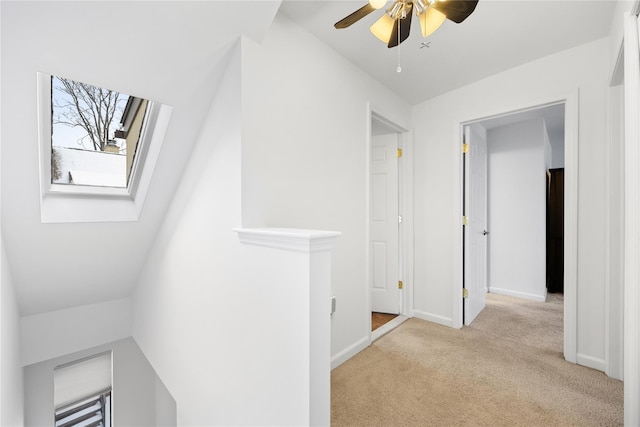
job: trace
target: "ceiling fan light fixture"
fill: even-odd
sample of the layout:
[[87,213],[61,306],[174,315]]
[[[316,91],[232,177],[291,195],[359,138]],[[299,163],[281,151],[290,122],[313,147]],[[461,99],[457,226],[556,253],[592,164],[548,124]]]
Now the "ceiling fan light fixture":
[[395,19],[391,18],[386,12],[383,16],[372,25],[371,24],[370,30],[372,34],[384,43],[387,44],[391,37],[393,31]]
[[369,0],[369,4],[375,9],[379,9],[384,7],[386,5],[387,1],[388,0]]
[[386,12],[387,15],[394,20],[402,18],[405,6],[402,0],[396,0],[395,2]]
[[413,2],[416,13],[418,16],[422,14],[426,11],[429,6],[428,4],[428,0],[425,3],[425,0],[414,0]]
[[[441,26],[445,19],[451,20],[455,23],[460,23],[467,19],[474,11],[479,0],[456,0],[452,1],[440,0],[393,0],[391,5],[379,20],[370,26],[370,31],[390,48],[397,46],[408,38],[410,34],[411,22],[414,7],[419,18],[423,37],[429,36]],[[335,29],[346,28],[373,12],[384,7],[388,0],[369,0],[362,7],[334,24]]]
[[423,37],[427,37],[433,33],[442,25],[446,18],[446,16],[442,13],[432,7],[428,7],[423,13],[418,16],[420,23]]

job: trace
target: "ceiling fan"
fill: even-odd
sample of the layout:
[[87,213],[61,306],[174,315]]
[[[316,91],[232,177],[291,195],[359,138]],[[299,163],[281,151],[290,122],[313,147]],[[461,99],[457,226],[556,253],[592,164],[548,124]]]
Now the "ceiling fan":
[[[391,6],[386,10],[385,14],[370,27],[372,33],[391,48],[397,46],[409,37],[412,15],[414,10],[420,22],[423,37],[427,37],[438,29],[446,18],[456,23],[461,23],[475,10],[478,0],[394,0]],[[388,0],[370,0],[364,6],[334,24],[335,29],[346,28],[373,12],[384,7]]]

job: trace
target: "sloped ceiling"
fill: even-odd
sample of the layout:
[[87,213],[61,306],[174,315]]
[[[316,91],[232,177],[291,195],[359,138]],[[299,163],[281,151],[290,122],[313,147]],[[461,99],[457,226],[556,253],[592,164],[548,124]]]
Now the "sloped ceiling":
[[[227,51],[243,35],[259,41],[267,31],[279,7],[280,1],[146,2],[8,2],[2,1],[1,6],[1,59],[2,223],[5,248],[23,316],[124,297],[130,294],[179,179],[215,90]],[[173,114],[140,219],[136,222],[47,224],[40,223],[36,88],[36,72],[59,75],[160,102],[173,106]]]

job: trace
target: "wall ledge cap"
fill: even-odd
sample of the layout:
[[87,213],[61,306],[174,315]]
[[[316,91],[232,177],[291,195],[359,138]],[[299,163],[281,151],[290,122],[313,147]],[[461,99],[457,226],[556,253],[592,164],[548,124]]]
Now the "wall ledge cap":
[[279,228],[264,227],[260,228],[236,228],[232,229],[238,234],[239,239],[242,243],[268,247],[285,250],[308,253],[317,252],[330,251],[334,246],[336,239],[343,233],[334,231],[305,229],[287,228]]

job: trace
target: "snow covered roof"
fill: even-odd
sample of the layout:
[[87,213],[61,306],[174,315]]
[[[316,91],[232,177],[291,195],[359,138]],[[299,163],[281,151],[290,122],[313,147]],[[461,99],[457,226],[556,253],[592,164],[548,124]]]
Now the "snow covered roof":
[[126,155],[98,151],[59,147],[53,147],[59,158],[58,166],[60,173],[58,179],[54,179],[52,183],[112,187],[125,188],[127,184],[126,161]]

